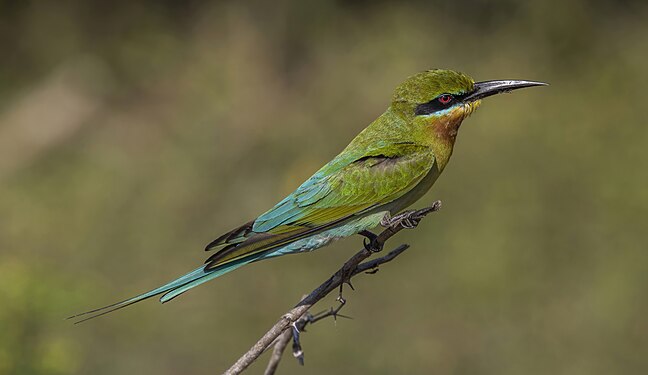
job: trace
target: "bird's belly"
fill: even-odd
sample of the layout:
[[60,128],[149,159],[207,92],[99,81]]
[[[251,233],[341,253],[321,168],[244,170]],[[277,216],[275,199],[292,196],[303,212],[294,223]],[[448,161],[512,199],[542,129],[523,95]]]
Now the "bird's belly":
[[337,227],[327,230],[323,232],[291,243],[273,252],[266,257],[273,257],[292,253],[305,252],[311,251],[325,246],[338,239],[350,236],[356,234],[361,231],[377,226],[388,211],[381,211],[366,216]]

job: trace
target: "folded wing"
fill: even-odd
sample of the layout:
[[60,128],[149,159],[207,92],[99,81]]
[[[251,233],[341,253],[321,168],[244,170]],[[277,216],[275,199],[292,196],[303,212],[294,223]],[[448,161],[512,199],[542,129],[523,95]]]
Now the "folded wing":
[[412,189],[430,170],[434,164],[434,155],[428,148],[409,144],[404,144],[374,149],[364,155],[358,155],[349,162],[340,165],[339,160],[335,159],[324,167],[305,182],[295,191],[271,209],[257,218],[221,236],[208,245],[206,250],[221,248],[206,261],[206,270],[213,268],[228,262],[257,255],[261,252],[269,252],[290,243],[339,225],[374,208],[390,202],[402,196]]

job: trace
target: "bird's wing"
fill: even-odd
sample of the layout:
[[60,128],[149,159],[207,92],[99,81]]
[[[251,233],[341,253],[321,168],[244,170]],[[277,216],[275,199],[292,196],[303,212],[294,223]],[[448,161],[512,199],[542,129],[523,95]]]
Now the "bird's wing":
[[323,231],[371,209],[390,202],[402,196],[413,188],[430,170],[434,164],[434,155],[427,147],[405,143],[375,148],[360,155],[356,155],[346,162],[340,162],[340,156],[325,166],[305,182],[295,191],[271,209],[254,220],[221,236],[208,245],[206,250],[224,246],[207,260],[207,269],[238,259],[274,249],[297,240]]

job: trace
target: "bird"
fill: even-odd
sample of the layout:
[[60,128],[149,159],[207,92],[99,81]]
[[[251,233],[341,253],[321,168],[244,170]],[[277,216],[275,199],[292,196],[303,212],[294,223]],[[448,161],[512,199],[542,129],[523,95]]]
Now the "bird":
[[484,98],[522,88],[548,85],[542,82],[523,80],[495,80],[476,82],[470,77],[460,72],[443,69],[432,69],[415,74],[404,80],[394,91],[391,102],[386,111],[363,130],[337,155],[276,205],[256,218],[220,236],[208,244],[204,250],[213,252],[200,267],[157,288],[110,305],[71,316],[78,323],[94,318],[156,296],[163,304],[199,285],[251,263],[288,254],[307,252],[323,247],[336,240],[358,234],[370,237],[372,228],[388,225],[406,208],[418,200],[430,189],[449,162],[460,126],[480,105]]

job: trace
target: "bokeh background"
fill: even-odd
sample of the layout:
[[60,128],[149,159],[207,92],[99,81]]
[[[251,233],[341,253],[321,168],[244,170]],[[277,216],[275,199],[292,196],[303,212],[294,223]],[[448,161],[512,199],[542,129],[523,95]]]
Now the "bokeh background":
[[[479,1],[454,2],[293,1],[205,2],[0,1],[0,374],[213,374],[222,372],[298,299],[330,275],[361,245],[361,238],[348,239],[319,252],[254,264],[196,289],[164,306],[152,300],[75,327],[63,317],[150,289],[194,267],[205,259],[202,246],[217,236],[269,208],[343,148],[350,139],[387,107],[393,88],[408,75],[430,68],[443,67],[464,71],[479,80],[514,78],[548,81],[551,86],[490,98],[462,127],[450,166],[419,207],[440,198],[445,206],[414,231],[403,232],[391,243],[408,242],[413,248],[375,275],[358,277],[344,312],[354,320],[322,321],[303,335],[307,366],[301,369],[288,352],[279,370],[286,374],[636,374],[648,372],[648,128],[645,111],[648,100],[648,4],[644,1]],[[248,371],[261,374],[268,355]],[[315,310],[335,305],[332,295]]]

